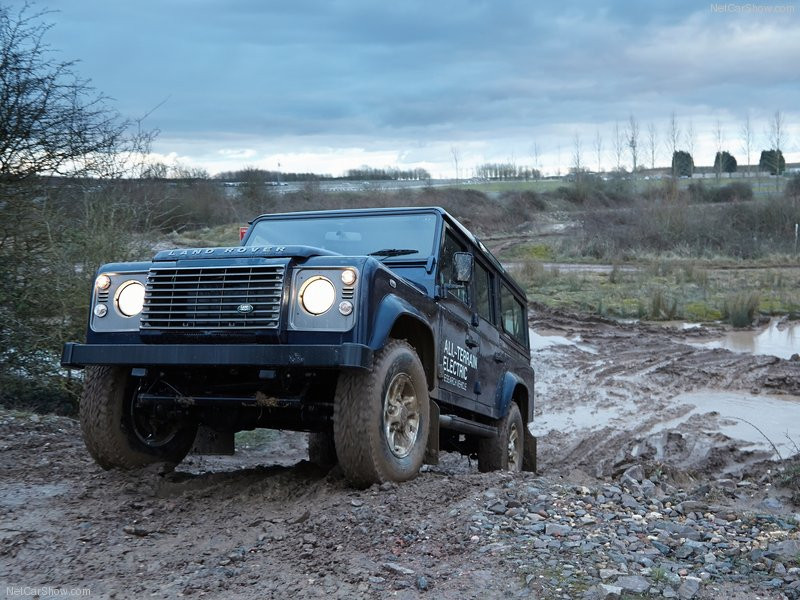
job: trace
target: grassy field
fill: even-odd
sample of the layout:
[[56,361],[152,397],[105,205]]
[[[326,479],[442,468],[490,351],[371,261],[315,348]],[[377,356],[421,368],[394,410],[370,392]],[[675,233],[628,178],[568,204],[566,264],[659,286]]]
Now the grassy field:
[[727,321],[737,326],[748,326],[757,315],[788,315],[793,318],[800,318],[800,267],[788,264],[767,266],[754,261],[731,265],[722,265],[717,262],[665,260],[644,264],[627,265],[615,264],[610,269],[578,271],[563,265],[544,266],[543,262],[528,260],[516,264],[511,270],[527,289],[529,299],[552,307],[622,318],[654,320]]
[[[760,174],[752,177],[737,177],[731,178],[724,176],[718,179],[714,177],[706,178],[683,178],[678,180],[678,189],[683,190],[688,190],[690,185],[699,183],[707,188],[712,189],[738,182],[749,184],[753,190],[754,197],[765,197],[772,194],[782,194],[786,184],[786,178],[782,177],[776,181],[776,178]],[[537,193],[553,192],[562,187],[573,185],[568,180],[560,179],[544,179],[524,181],[502,181],[466,182],[457,186],[466,189],[471,189],[485,193],[498,193],[520,191],[533,191]],[[659,188],[664,185],[665,180],[646,177],[639,177],[635,182],[630,181],[631,188],[635,185],[636,192],[640,193]]]

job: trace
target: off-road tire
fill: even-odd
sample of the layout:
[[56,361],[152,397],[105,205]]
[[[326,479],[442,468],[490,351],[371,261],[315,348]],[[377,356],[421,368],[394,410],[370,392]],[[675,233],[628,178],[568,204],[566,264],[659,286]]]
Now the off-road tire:
[[337,458],[333,435],[331,432],[312,432],[308,434],[308,456],[310,462],[322,468],[332,468],[337,462]]
[[524,426],[524,450],[522,470],[528,472],[537,472],[537,438],[528,431],[527,426]]
[[[427,382],[421,361],[412,346],[404,340],[390,340],[374,357],[372,370],[365,372],[343,372],[339,375],[334,402],[334,440],[339,463],[347,479],[353,486],[363,488],[375,483],[390,481],[400,482],[414,478],[418,473],[424,459],[430,424],[430,405]],[[407,385],[411,385],[418,401],[416,436],[406,456],[398,457],[390,447],[385,430],[385,403],[391,384],[397,381],[397,377],[403,378]]]
[[[495,425],[498,429],[498,436],[491,438],[483,438],[479,440],[478,455],[478,467],[480,472],[487,472],[501,470],[521,471],[524,460],[524,454],[523,447],[524,443],[523,420],[517,404],[512,401],[506,416],[496,421]],[[515,433],[516,460],[512,465],[509,460],[509,448],[510,438]]]
[[175,435],[165,444],[154,447],[148,446],[137,437],[131,415],[131,405],[137,384],[126,368],[105,366],[90,366],[85,369],[84,391],[80,401],[79,414],[84,441],[89,453],[103,469],[132,469],[159,462],[177,464],[184,458],[193,445],[198,425],[188,423],[177,428]]

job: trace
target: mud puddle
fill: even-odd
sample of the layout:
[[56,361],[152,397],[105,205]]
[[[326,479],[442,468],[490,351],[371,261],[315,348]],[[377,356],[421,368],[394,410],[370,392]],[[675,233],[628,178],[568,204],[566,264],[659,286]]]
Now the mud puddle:
[[800,398],[793,396],[768,396],[724,391],[704,390],[677,395],[673,400],[677,403],[693,406],[691,410],[682,417],[661,423],[650,432],[653,433],[680,426],[695,415],[710,415],[718,417],[716,421],[717,428],[721,433],[754,449],[779,453],[774,458],[787,458],[800,453],[800,441],[798,427],[800,423]]
[[693,342],[692,345],[700,348],[715,349],[724,349],[739,353],[774,356],[785,359],[789,359],[794,355],[800,353],[800,322],[787,323],[782,319],[772,319],[765,328],[754,330],[738,330],[730,331],[721,339],[704,342]]
[[[540,438],[540,464],[544,470],[566,471],[576,468],[594,477],[608,477],[625,464],[639,460],[652,460],[680,470],[710,477],[724,477],[739,474],[758,461],[784,459],[797,454],[800,443],[800,361],[791,361],[768,355],[726,351],[721,340],[703,339],[704,331],[638,323],[625,324],[598,318],[577,318],[543,310],[532,324],[532,363],[537,375],[535,418],[530,430]],[[793,341],[800,329],[773,321],[767,328],[753,332],[731,332],[750,337],[761,351],[781,340]]]

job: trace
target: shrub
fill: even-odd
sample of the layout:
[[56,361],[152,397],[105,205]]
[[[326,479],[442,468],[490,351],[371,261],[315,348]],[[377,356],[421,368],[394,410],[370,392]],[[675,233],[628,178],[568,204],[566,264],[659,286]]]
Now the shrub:
[[786,198],[796,201],[800,200],[800,174],[795,174],[787,183],[784,192]]
[[687,190],[690,202],[697,203],[705,202],[709,201],[711,195],[709,190],[704,186],[702,181],[689,183]]
[[748,201],[753,199],[753,191],[750,183],[740,182],[734,182],[715,189],[709,194],[709,200],[713,202],[725,202]]
[[751,325],[754,319],[760,303],[760,298],[758,294],[754,292],[742,292],[737,294],[730,296],[725,300],[723,307],[723,318],[735,327],[746,327]]
[[652,291],[650,301],[650,311],[649,315],[651,319],[657,320],[664,319],[671,320],[676,318],[678,310],[678,303],[676,298],[670,298],[663,288],[657,288]]

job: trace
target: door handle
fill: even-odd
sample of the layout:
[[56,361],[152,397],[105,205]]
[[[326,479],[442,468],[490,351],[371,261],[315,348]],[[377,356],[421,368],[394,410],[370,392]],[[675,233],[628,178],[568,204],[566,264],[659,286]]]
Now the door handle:
[[471,348],[478,346],[478,341],[474,338],[468,335],[467,336],[465,342],[468,347]]
[[495,362],[499,363],[503,363],[507,360],[506,359],[504,354],[498,351],[493,354],[493,358]]

